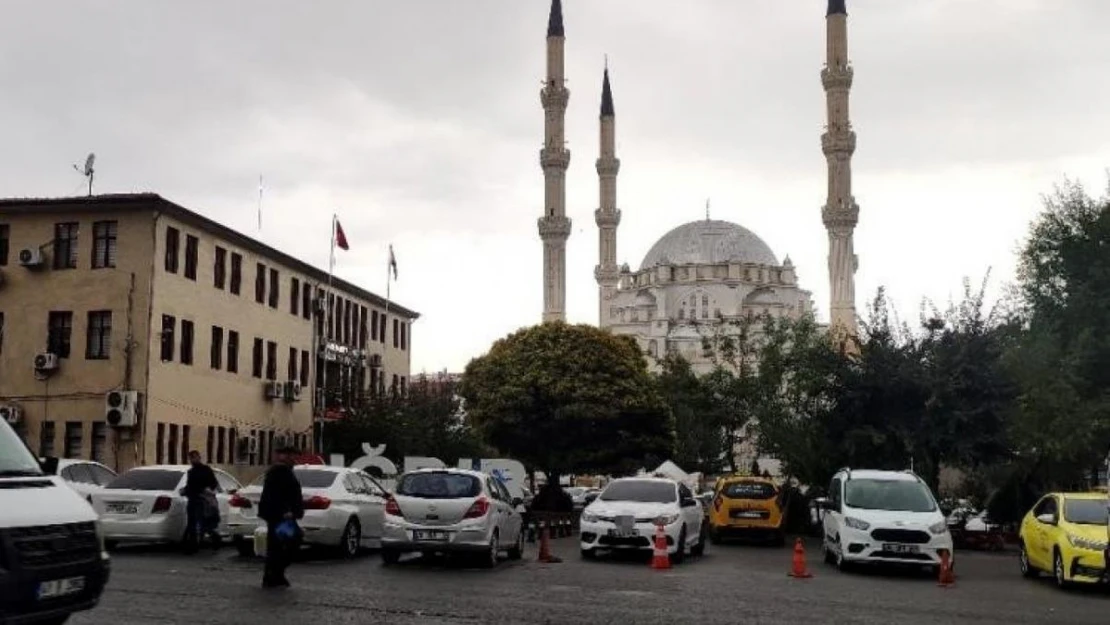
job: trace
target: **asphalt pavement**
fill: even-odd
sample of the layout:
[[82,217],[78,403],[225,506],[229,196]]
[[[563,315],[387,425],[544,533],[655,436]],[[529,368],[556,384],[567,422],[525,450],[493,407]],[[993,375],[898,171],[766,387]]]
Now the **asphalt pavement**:
[[815,540],[808,543],[808,566],[814,577],[802,580],[790,578],[791,549],[740,545],[709,546],[706,555],[665,571],[651,570],[647,559],[581,561],[573,537],[552,542],[564,563],[540,564],[532,545],[521,562],[504,562],[495,570],[472,569],[458,563],[415,558],[394,567],[384,567],[375,553],[349,561],[315,557],[294,565],[287,574],[294,587],[282,591],[261,589],[261,562],[238,557],[229,549],[186,556],[164,550],[127,550],[114,553],[112,579],[100,607],[72,618],[73,625],[184,624],[279,625],[285,623],[388,623],[434,625],[492,623],[601,625],[698,624],[847,624],[902,625],[966,623],[1007,625],[1051,623],[1106,625],[1110,620],[1110,594],[1100,590],[1058,591],[1049,580],[1022,580],[1013,554],[957,552],[955,586],[943,589],[927,574],[895,570],[842,573],[822,563]]

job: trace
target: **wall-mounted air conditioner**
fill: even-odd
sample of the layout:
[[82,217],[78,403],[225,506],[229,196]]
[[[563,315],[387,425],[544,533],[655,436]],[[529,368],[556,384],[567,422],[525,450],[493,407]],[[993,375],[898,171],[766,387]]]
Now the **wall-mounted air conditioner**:
[[110,392],[105,395],[105,420],[109,426],[117,428],[129,428],[137,425],[140,409],[139,392],[119,390]]
[[34,358],[33,365],[35,370],[39,372],[51,372],[57,370],[59,366],[59,359],[56,354],[49,352],[38,353]]
[[4,420],[10,425],[14,426],[22,422],[22,411],[18,406],[7,404],[4,405],[0,405],[0,419]]
[[273,381],[265,381],[263,387],[264,397],[267,399],[279,399],[283,397],[284,391],[283,385],[281,382]]
[[18,259],[21,266],[29,268],[39,268],[43,266],[45,262],[44,254],[42,250],[37,248],[26,248],[21,250],[18,255]]
[[286,402],[296,402],[301,401],[302,392],[302,388],[299,381],[290,380],[284,383],[284,392],[283,397]]

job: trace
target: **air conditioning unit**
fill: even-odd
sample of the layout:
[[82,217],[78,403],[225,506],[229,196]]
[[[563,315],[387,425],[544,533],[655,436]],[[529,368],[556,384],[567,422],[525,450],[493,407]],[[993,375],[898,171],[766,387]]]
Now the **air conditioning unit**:
[[290,380],[284,383],[284,400],[287,402],[297,402],[301,400],[302,388],[299,381]]
[[38,268],[43,266],[45,261],[43,251],[37,248],[27,248],[20,250],[18,255],[18,259],[21,266],[29,268]]
[[382,366],[382,356],[379,354],[370,354],[368,361],[370,367],[377,368]]
[[264,397],[267,399],[279,399],[283,397],[284,391],[282,382],[272,381],[266,381],[264,384]]
[[59,366],[59,359],[56,354],[49,352],[38,353],[34,358],[33,365],[35,370],[41,372],[51,372],[57,370]]
[[0,419],[2,419],[12,426],[19,424],[22,420],[22,411],[18,406],[12,405],[0,405]]
[[137,426],[140,409],[140,400],[138,391],[125,391],[121,390],[108,392],[105,397],[105,420],[109,426],[116,428],[128,428]]

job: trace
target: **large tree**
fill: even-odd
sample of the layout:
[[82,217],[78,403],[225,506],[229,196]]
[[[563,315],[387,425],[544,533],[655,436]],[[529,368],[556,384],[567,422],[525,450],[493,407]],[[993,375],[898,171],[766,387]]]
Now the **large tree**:
[[675,426],[675,446],[672,460],[686,471],[698,471],[712,474],[731,464],[730,437],[726,435],[726,420],[724,416],[724,407],[713,394],[709,386],[694,373],[689,362],[678,354],[667,354],[660,363],[661,369],[657,379],[661,396],[672,412]]
[[659,395],[643,354],[633,340],[592,326],[554,322],[523,329],[495,342],[488,353],[471,361],[466,368],[461,388],[468,416],[488,442],[502,452],[546,473],[550,481],[565,473],[627,473],[667,458],[673,449],[673,423],[668,408]]

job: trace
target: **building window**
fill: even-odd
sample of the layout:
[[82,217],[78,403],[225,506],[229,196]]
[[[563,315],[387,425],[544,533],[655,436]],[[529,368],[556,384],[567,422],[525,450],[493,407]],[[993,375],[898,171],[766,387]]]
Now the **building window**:
[[335,318],[334,311],[336,302],[336,298],[334,294],[330,293],[327,296],[327,338],[333,340],[335,336],[334,320]]
[[156,430],[155,464],[164,464],[165,434],[165,424],[158,422]]
[[366,306],[360,306],[359,319],[359,337],[358,342],[359,348],[364,350],[367,348],[368,340],[368,312]]
[[206,461],[208,464],[212,464],[214,460],[215,444],[215,438],[216,430],[215,426],[207,426],[206,447]]
[[54,229],[53,252],[53,269],[72,269],[77,267],[77,258],[79,225],[75,222],[56,223]]
[[110,359],[111,347],[112,311],[90,311],[88,315],[86,356],[87,360],[105,360]]
[[6,266],[8,262],[10,246],[10,226],[6,224],[0,224],[0,266]]
[[60,358],[68,358],[70,354],[73,317],[73,313],[68,311],[51,311],[48,315],[48,326],[47,351],[54,354]]
[[268,341],[266,347],[266,379],[271,381],[276,380],[277,361],[277,343],[272,341]]
[[391,389],[391,394],[396,395],[398,391],[399,383],[399,376],[395,374],[392,377]]
[[400,326],[400,350],[407,350],[407,330],[408,324],[403,322]]
[[295,316],[299,314],[299,307],[301,295],[300,283],[297,277],[291,277],[290,300],[290,313]]
[[271,268],[269,271],[269,307],[276,309],[279,304],[280,283],[278,270]]
[[239,295],[241,291],[242,273],[242,256],[236,253],[232,253],[231,258],[231,273],[229,291],[235,295]]
[[300,380],[301,386],[306,388],[308,387],[309,363],[310,353],[306,350],[302,350],[300,356],[301,360],[300,367]]
[[239,351],[239,332],[229,330],[227,336],[227,357],[226,370],[230,373],[238,373]]
[[188,462],[188,452],[190,451],[191,441],[191,428],[187,424],[180,427],[182,431],[181,446],[181,460],[183,463]]
[[371,313],[371,320],[370,325],[371,341],[377,342],[379,333],[379,315],[378,311],[374,310]]
[[399,379],[399,391],[402,396],[406,393],[406,377],[402,375]]
[[197,270],[199,250],[198,251],[199,242],[198,238],[192,235],[186,235],[184,278],[192,280],[196,280],[197,276]]
[[55,423],[51,421],[45,421],[41,423],[40,436],[39,455],[42,457],[53,457],[56,455],[55,450]]
[[256,378],[262,378],[263,364],[263,340],[260,338],[255,338],[253,343],[252,362],[252,376]]
[[288,356],[288,375],[287,379],[290,381],[294,381],[298,380],[297,370],[297,366],[299,354],[297,348],[291,347],[290,346]]
[[302,286],[302,309],[301,313],[303,318],[307,320],[311,320],[312,308],[312,290],[307,280]]
[[95,462],[105,463],[107,458],[106,454],[107,446],[107,425],[104,421],[92,422],[91,445],[91,450],[90,459]]
[[226,279],[227,250],[219,246],[215,247],[213,272],[214,280],[214,287],[221,290],[225,289]]
[[63,457],[68,459],[73,458],[80,458],[82,454],[82,422],[65,422],[65,434],[63,452]]
[[354,314],[357,313],[357,305],[353,305],[349,299],[344,302],[344,335],[343,340],[345,344],[352,345],[355,341],[355,331]]
[[265,265],[257,262],[256,267],[255,294],[256,302],[261,304],[265,302],[266,280],[266,269]]
[[237,461],[236,447],[238,435],[238,432],[236,428],[232,427],[227,430],[227,463],[233,463]]
[[180,363],[187,365],[193,365],[194,330],[194,324],[192,321],[183,319],[181,322],[181,334]]
[[165,254],[164,267],[166,272],[176,274],[179,266],[179,258],[180,232],[175,228],[171,227],[167,227],[165,241]]
[[226,429],[224,426],[217,427],[216,454],[216,458],[215,460],[217,464],[223,464],[225,461]]
[[179,441],[178,434],[178,426],[175,424],[169,424],[169,431],[167,449],[167,463],[172,465],[177,464],[177,453]]
[[166,362],[173,361],[175,349],[175,333],[176,321],[175,317],[168,315],[162,315],[161,346],[161,361]]
[[393,345],[394,349],[399,347],[399,320],[394,317],[392,325]]
[[0,312],[0,356],[3,352],[3,342],[5,326],[5,317],[3,312]]
[[223,352],[223,345],[224,331],[222,327],[212,325],[211,332],[210,365],[213,370],[220,370],[222,366]]
[[387,315],[385,313],[381,313],[379,320],[380,321],[379,334],[379,338],[382,345],[386,344]]
[[93,249],[92,268],[114,268],[116,264],[116,259],[118,224],[116,221],[100,221],[93,224],[94,245]]

